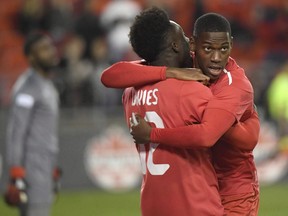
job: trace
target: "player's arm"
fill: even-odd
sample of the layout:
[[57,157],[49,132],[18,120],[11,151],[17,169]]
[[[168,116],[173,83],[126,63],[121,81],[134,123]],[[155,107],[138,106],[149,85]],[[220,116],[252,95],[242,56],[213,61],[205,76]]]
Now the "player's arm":
[[27,203],[27,196],[25,192],[26,188],[25,178],[26,174],[25,167],[24,169],[25,145],[26,137],[29,132],[29,128],[31,121],[32,112],[35,103],[35,99],[31,95],[22,93],[16,96],[12,103],[8,125],[7,138],[7,163],[9,167],[9,177],[10,181],[4,194],[4,199],[7,204],[13,206],[17,206],[21,203]]
[[170,78],[174,78],[184,80],[194,80],[202,82],[205,84],[207,84],[210,78],[204,75],[199,69],[193,68],[168,68],[164,66],[145,66],[143,61],[127,62],[123,61],[114,64],[102,72],[101,81],[106,87],[115,88],[125,88],[135,86],[140,86],[151,83],[156,82]]
[[141,86],[145,84],[160,81],[166,79],[166,67],[147,66],[143,65],[141,61],[129,62],[122,61],[114,64],[102,72],[101,81],[106,87],[117,88],[125,88],[133,86]]
[[9,166],[22,166],[23,164],[24,152],[26,137],[29,132],[29,127],[31,122],[32,112],[35,105],[35,98],[29,94],[23,93],[17,95],[13,101],[11,107],[10,112],[10,116],[8,121],[7,140],[7,160]]
[[223,139],[228,143],[233,143],[233,146],[237,147],[240,149],[244,150],[251,151],[254,149],[258,142],[260,130],[260,125],[258,115],[256,111],[254,111],[251,116],[251,117],[246,120],[243,122],[239,122],[231,127],[224,135],[221,139]]
[[[141,120],[137,127],[132,127],[133,131],[132,132],[133,137],[136,141],[136,143],[143,143],[152,142],[164,144],[172,146],[185,147],[210,147],[214,145],[217,141],[237,120],[237,116],[242,112],[243,113],[246,108],[244,105],[240,106],[241,102],[240,102],[243,97],[244,92],[240,89],[234,89],[230,87],[229,89],[233,91],[233,95],[229,94],[225,95],[218,95],[221,97],[213,97],[209,102],[206,110],[203,116],[201,124],[195,124],[183,127],[175,128],[164,129],[152,128],[147,124]],[[227,89],[223,88],[224,92],[227,92]]]
[[150,143],[148,142],[158,143],[170,146],[187,148],[198,147],[209,147],[213,146],[222,135],[232,126],[235,121],[235,117],[230,113],[226,111],[222,110],[217,110],[209,109],[211,110],[206,110],[201,124],[196,124],[175,128],[168,128],[162,129],[156,128],[152,128],[144,119],[137,116],[137,119],[139,123],[137,126],[132,127],[132,131],[131,133],[136,143]]

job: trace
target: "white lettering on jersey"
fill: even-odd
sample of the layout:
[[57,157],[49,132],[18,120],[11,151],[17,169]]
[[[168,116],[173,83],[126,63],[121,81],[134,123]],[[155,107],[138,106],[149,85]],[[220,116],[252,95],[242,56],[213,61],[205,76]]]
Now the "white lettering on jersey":
[[225,74],[226,73],[228,77],[229,83],[230,86],[232,83],[232,77],[231,72],[230,72],[225,69],[223,70]]
[[157,105],[158,101],[158,98],[156,92],[158,92],[158,89],[155,89],[151,90],[140,90],[138,91],[133,95],[132,106],[146,105],[150,106],[151,105]]

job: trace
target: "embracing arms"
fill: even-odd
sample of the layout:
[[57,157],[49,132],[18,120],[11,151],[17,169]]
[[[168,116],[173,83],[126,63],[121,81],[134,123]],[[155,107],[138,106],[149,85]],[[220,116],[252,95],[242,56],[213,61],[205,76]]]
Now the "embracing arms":
[[239,122],[231,127],[224,135],[221,139],[226,140],[224,141],[233,144],[233,146],[238,147],[239,149],[251,151],[254,149],[258,142],[259,135],[260,131],[260,125],[258,115],[255,109],[250,118],[249,118],[243,122]]
[[102,72],[101,81],[106,87],[115,88],[125,88],[135,86],[140,86],[164,80],[168,78],[175,78],[185,80],[194,80],[199,81],[204,83],[202,84],[208,84],[209,77],[203,75],[200,69],[194,68],[168,68],[164,66],[147,66],[143,64],[146,62],[140,61],[133,62],[119,62],[114,64]]
[[[237,117],[242,113],[243,114],[247,107],[245,105],[250,100],[248,96],[244,101],[240,102],[243,97],[244,91],[234,88],[228,87],[234,93],[232,98],[231,94],[223,95],[220,94],[209,102],[203,116],[200,124],[196,124],[174,128],[167,128],[163,129],[153,128],[140,119],[140,123],[137,127],[132,127],[133,131],[132,132],[133,137],[137,143],[142,143],[153,142],[178,147],[183,147],[187,148],[194,147],[212,147],[218,140],[221,137],[227,132],[225,139],[231,143],[231,144],[243,149],[252,150],[255,146],[257,144],[259,132],[259,122],[257,114],[255,111],[249,119],[242,123],[239,122]],[[224,93],[229,91],[224,89]],[[239,106],[243,104],[243,106]]]
[[206,110],[202,120],[201,124],[196,124],[175,128],[167,128],[163,129],[155,128],[150,127],[145,121],[145,120],[138,117],[139,125],[132,127],[133,131],[131,133],[136,143],[146,143],[150,142],[163,144],[176,147],[190,148],[195,147],[209,147],[213,146],[220,137],[232,126],[235,121],[235,117],[230,113],[226,111],[222,110],[217,110],[217,115],[213,109]]

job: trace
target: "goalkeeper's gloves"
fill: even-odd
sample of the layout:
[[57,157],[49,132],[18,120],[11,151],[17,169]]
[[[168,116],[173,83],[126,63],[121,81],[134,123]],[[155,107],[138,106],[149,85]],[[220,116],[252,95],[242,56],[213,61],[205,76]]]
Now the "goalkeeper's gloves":
[[62,172],[63,173],[61,168],[60,167],[56,167],[55,169],[54,167],[53,174],[54,188],[54,192],[57,194],[59,191],[61,187],[60,181],[62,176]]
[[4,194],[4,199],[7,204],[11,206],[19,206],[20,204],[24,204],[28,202],[28,199],[26,191],[27,187],[27,185],[24,179],[25,177],[25,169],[22,167],[15,167],[17,166],[10,168],[10,181],[7,188],[5,193]]

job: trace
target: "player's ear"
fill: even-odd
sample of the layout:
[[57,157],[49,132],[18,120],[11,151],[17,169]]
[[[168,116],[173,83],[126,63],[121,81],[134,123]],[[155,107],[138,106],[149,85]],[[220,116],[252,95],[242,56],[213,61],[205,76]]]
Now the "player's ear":
[[177,53],[179,52],[179,46],[177,42],[172,42],[171,47],[172,45],[172,50]]
[[231,36],[230,43],[230,47],[232,50],[233,44],[233,36]]
[[29,62],[33,63],[35,58],[34,57],[32,54],[28,54],[28,56],[27,57]]
[[191,36],[189,40],[190,50],[191,52],[195,52],[195,40],[194,36]]

